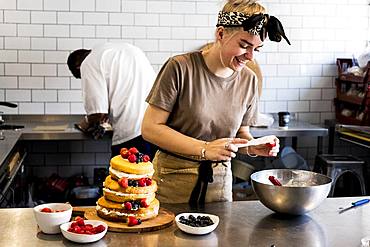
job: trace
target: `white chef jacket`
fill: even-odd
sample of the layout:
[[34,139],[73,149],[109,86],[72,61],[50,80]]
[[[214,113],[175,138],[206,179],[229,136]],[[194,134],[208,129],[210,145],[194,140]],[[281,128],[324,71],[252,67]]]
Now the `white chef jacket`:
[[143,52],[138,48],[130,44],[124,43],[104,43],[93,48],[91,52],[85,59],[81,65],[82,92],[85,110],[88,115],[99,113],[109,114],[113,129],[113,134],[112,145],[117,145],[137,137],[141,134],[141,125],[143,117],[147,104],[145,100],[152,86],[155,79],[155,73],[150,63]]

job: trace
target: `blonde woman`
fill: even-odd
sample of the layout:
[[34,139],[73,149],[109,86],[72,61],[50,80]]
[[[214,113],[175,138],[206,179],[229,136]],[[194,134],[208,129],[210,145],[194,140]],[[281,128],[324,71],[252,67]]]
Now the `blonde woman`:
[[147,99],[149,105],[144,116],[142,127],[142,134],[144,138],[160,147],[153,161],[156,170],[154,178],[158,181],[158,197],[160,201],[167,203],[181,203],[188,202],[193,205],[216,201],[232,201],[232,177],[230,165],[230,160],[235,157],[237,151],[253,156],[276,156],[279,149],[279,139],[271,135],[268,141],[271,145],[264,144],[253,146],[238,148],[253,138],[249,131],[249,126],[255,123],[258,111],[258,89],[256,76],[244,65],[253,58],[254,53],[260,51],[267,34],[271,40],[280,41],[282,37],[286,39],[281,23],[274,17],[265,14],[265,7],[254,1],[228,1],[219,13],[214,45],[204,52],[198,51],[172,57],[163,66]]

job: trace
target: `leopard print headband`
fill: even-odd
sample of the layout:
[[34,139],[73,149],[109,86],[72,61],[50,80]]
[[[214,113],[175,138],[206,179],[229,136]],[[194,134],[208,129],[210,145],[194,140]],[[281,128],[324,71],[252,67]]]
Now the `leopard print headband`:
[[[226,12],[220,11],[218,15],[218,22],[216,26],[235,27],[245,27],[251,16],[249,16],[243,13],[239,12]],[[261,31],[263,26],[266,21],[266,18],[261,18],[254,23],[252,24],[254,25],[247,30],[243,29],[253,35],[258,35]],[[265,16],[261,14],[261,17]]]
[[266,37],[268,33],[269,38],[271,41],[280,42],[283,37],[287,42],[290,46],[290,42],[286,36],[282,25],[280,21],[276,17],[265,14],[255,14],[250,16],[240,12],[226,12],[220,11],[218,15],[218,21],[216,26],[233,27],[243,27],[243,30],[248,32],[253,35],[260,35],[262,42]]

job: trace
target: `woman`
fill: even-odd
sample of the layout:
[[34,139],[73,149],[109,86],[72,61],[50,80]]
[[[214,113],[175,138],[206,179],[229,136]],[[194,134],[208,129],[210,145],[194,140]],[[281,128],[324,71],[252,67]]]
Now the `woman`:
[[230,161],[238,151],[249,155],[276,156],[279,148],[279,140],[272,135],[267,142],[277,146],[273,147],[263,144],[255,146],[237,148],[253,138],[249,131],[249,127],[256,121],[258,110],[258,89],[256,76],[245,66],[246,62],[253,59],[253,53],[260,49],[267,34],[273,41],[281,41],[281,36],[285,37],[281,24],[276,18],[264,14],[265,10],[260,4],[247,1],[228,1],[219,15],[217,27],[215,44],[209,49],[203,52],[192,52],[170,58],[163,66],[147,99],[149,105],[144,116],[142,127],[143,138],[161,147],[153,161],[156,172],[154,178],[159,182],[158,198],[161,202],[170,203],[183,203],[200,204],[213,201],[232,201],[232,177],[230,165]]

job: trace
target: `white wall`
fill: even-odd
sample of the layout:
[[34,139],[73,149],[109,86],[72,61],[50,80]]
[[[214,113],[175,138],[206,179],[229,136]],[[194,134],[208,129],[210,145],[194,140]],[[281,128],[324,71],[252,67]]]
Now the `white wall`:
[[[169,56],[196,49],[208,41],[212,40],[218,11],[224,2],[211,0],[186,1],[121,0],[0,0],[0,77],[0,101],[6,100],[19,103],[19,107],[15,109],[0,108],[0,110],[10,114],[80,114],[84,113],[81,101],[80,81],[72,78],[66,64],[66,59],[70,51],[81,47],[89,48],[100,42],[109,41],[134,43],[145,51],[157,71]],[[288,46],[285,42],[275,43],[267,41],[257,58],[262,68],[265,80],[260,106],[263,112],[276,112],[284,110],[297,113],[299,119],[315,123],[319,123],[328,118],[333,118],[334,78],[336,74],[336,57],[349,57],[353,54],[357,55],[365,48],[366,40],[370,40],[369,27],[369,8],[367,0],[267,0],[263,2],[269,10],[269,14],[277,16],[283,23],[292,46]]]

